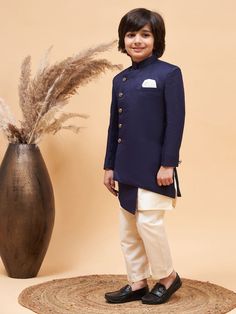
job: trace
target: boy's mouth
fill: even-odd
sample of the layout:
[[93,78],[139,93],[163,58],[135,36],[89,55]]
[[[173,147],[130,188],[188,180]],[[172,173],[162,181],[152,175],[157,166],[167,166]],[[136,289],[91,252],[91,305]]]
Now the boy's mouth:
[[143,51],[144,48],[140,48],[136,47],[131,49],[136,52],[140,52]]

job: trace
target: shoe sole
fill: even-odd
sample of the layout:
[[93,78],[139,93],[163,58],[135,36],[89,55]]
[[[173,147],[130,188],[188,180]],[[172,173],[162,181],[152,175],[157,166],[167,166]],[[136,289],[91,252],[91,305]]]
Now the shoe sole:
[[179,282],[181,283],[178,283],[175,287],[174,285],[173,289],[170,294],[168,294],[164,297],[163,298],[161,301],[148,301],[142,300],[142,303],[145,304],[152,304],[152,305],[156,304],[160,304],[164,303],[169,300],[172,295],[182,286],[182,281]]
[[108,303],[118,304],[119,303],[123,303],[135,301],[141,300],[142,297],[135,297],[131,299],[125,300],[126,299],[122,300],[112,300],[108,298],[105,296],[105,300],[106,299]]

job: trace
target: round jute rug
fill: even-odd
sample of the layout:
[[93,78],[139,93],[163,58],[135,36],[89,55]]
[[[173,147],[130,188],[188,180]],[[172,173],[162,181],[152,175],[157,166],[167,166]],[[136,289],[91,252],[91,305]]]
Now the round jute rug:
[[[110,291],[118,290],[127,283],[127,279],[125,275],[90,275],[65,279],[53,280],[24,289],[19,296],[18,300],[20,304],[39,314],[85,314],[89,313],[96,314],[117,314],[121,313],[126,314],[162,313],[167,314],[171,313],[176,314],[222,314],[228,312],[236,307],[236,293],[209,282],[204,282],[181,278],[183,283],[180,289],[176,291],[166,303],[159,305],[146,305],[141,303],[141,301],[137,301],[120,304],[107,304],[104,298],[104,293]],[[150,289],[156,281],[148,280]]]

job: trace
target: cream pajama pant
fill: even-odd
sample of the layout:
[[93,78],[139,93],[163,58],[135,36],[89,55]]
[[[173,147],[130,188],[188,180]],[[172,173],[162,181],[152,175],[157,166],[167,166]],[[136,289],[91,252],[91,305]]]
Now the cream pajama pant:
[[121,248],[124,256],[128,280],[130,283],[138,281],[152,276],[153,279],[160,279],[168,276],[173,270],[172,258],[164,226],[164,217],[166,210],[170,210],[174,209],[177,200],[166,196],[139,188],[138,187],[137,204],[135,215],[120,207],[119,218],[120,238]]

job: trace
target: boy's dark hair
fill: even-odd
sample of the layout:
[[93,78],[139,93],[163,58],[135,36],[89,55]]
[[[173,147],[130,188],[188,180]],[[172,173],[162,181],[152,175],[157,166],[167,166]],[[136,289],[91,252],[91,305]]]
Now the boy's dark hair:
[[119,40],[118,45],[118,50],[124,53],[127,53],[125,49],[124,37],[127,32],[133,32],[138,31],[147,24],[149,24],[151,28],[154,38],[154,48],[153,52],[158,58],[161,57],[164,52],[165,48],[165,26],[164,21],[162,17],[159,13],[142,8],[137,8],[130,11],[122,17],[118,29]]

